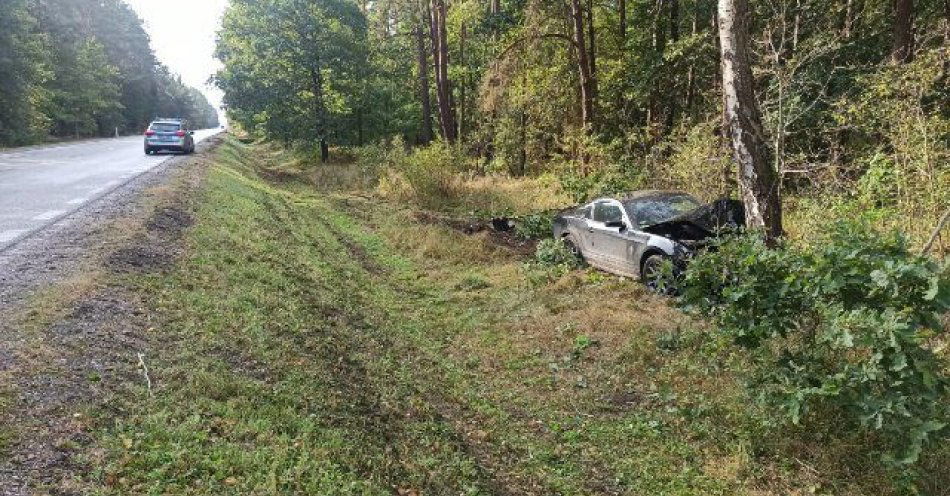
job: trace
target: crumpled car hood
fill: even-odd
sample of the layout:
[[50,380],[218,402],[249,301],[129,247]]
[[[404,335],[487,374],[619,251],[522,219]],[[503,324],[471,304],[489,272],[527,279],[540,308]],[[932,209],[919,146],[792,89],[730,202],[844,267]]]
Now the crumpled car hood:
[[642,231],[661,236],[680,242],[692,243],[704,240],[715,236],[724,229],[737,228],[745,225],[745,215],[742,203],[734,199],[722,198],[664,222],[645,227]]

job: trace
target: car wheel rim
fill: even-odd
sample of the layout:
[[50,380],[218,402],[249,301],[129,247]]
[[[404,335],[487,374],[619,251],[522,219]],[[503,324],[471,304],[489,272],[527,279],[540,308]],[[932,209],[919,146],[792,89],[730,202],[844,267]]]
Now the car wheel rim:
[[644,281],[648,289],[655,292],[659,290],[661,274],[657,263],[649,260],[644,267]]
[[572,255],[573,256],[578,259],[581,257],[580,252],[577,246],[573,241],[569,240],[565,240],[566,246],[567,244],[568,249]]

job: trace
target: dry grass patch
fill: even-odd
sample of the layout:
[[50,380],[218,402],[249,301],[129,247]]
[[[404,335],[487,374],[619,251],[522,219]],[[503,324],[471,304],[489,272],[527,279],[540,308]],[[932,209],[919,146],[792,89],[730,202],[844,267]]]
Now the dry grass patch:
[[488,176],[471,176],[461,181],[462,195],[461,201],[467,208],[492,212],[510,212],[514,214],[520,214],[566,207],[573,203],[570,198],[561,188],[555,177],[547,175],[538,177],[513,178],[505,176],[490,175]]
[[466,235],[453,229],[442,226],[411,223],[407,224],[390,222],[378,226],[379,231],[397,252],[430,265],[434,262],[442,264],[447,263],[453,265],[466,265],[474,263],[489,263],[496,260],[510,259],[510,253],[493,242],[489,234],[484,232],[471,235]]

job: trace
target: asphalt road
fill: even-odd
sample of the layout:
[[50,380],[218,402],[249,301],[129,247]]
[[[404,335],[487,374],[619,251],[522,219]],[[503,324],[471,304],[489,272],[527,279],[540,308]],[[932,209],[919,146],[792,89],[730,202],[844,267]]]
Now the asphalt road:
[[[92,140],[65,144],[14,149],[0,153],[0,251],[6,249],[25,237],[49,225],[174,156],[166,153],[148,156],[144,155],[142,135],[121,138]],[[197,130],[194,137],[197,142],[219,133],[219,129]]]

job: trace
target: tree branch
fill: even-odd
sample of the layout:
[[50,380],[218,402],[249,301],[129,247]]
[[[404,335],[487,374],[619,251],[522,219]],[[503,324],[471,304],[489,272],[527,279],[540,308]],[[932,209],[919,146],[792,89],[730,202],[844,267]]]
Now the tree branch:
[[947,223],[950,219],[950,209],[949,207],[943,215],[940,221],[932,233],[929,239],[922,249],[920,253],[922,256],[927,255],[936,240]]

